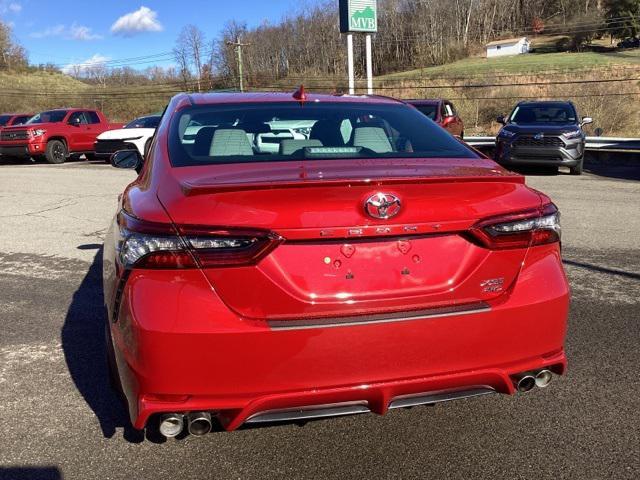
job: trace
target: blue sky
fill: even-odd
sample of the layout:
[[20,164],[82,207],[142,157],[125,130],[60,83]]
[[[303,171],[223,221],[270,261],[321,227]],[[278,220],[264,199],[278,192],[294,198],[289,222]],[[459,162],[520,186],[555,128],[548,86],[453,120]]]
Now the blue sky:
[[[15,38],[27,49],[31,63],[52,63],[62,66],[75,63],[83,63],[91,59],[118,59],[136,57],[170,51],[182,27],[188,24],[195,24],[205,32],[209,38],[215,38],[228,20],[246,21],[250,26],[260,24],[263,20],[277,21],[288,13],[297,11],[301,2],[293,0],[139,0],[0,0],[0,17],[13,26]],[[139,64],[136,68],[144,68],[149,64]],[[161,65],[170,63],[165,60]]]

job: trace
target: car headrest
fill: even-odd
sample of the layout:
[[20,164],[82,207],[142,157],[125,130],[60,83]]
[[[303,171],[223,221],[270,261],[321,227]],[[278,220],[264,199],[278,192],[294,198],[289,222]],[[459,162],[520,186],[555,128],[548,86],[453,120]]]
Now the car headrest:
[[249,156],[253,155],[253,150],[248,138],[245,130],[239,129],[217,129],[214,134],[210,149],[209,155],[214,157],[223,156],[239,156],[237,155]]
[[329,119],[323,119],[315,123],[310,132],[310,139],[319,140],[323,146],[331,147],[344,146],[345,142],[341,130],[341,121]]
[[201,127],[198,131],[195,137],[194,142],[193,154],[197,156],[208,156],[213,138],[215,132],[217,128],[215,127]]
[[358,127],[354,129],[353,138],[353,146],[366,148],[378,153],[388,153],[393,151],[391,144],[383,128],[377,127]]

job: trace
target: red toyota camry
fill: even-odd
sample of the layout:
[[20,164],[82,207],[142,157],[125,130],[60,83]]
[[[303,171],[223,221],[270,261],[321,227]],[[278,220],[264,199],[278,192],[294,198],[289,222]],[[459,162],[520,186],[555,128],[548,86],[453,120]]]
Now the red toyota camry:
[[178,95],[169,104],[144,162],[134,150],[115,153],[113,165],[138,169],[140,175],[125,191],[104,248],[104,287],[108,311],[107,344],[113,380],[126,396],[133,426],[140,429],[157,423],[163,436],[172,437],[186,430],[197,436],[208,432],[214,421],[226,430],[262,422],[290,421],[367,412],[382,414],[393,409],[493,393],[513,394],[547,386],[554,375],[566,371],[564,344],[570,292],[561,261],[559,211],[547,196],[526,186],[524,177],[507,171],[454,138],[416,110],[392,98],[314,95],[299,91],[294,94],[230,94]]

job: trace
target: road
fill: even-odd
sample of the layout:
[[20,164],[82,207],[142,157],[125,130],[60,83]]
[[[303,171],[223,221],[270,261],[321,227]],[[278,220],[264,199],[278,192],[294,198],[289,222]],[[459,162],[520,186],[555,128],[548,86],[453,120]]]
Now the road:
[[259,428],[165,441],[152,434],[147,438],[128,427],[125,412],[107,384],[102,335],[103,314],[100,272],[100,246],[119,193],[133,177],[131,172],[114,170],[105,165],[78,162],[61,165],[3,165],[0,173],[0,480],[276,478],[385,478],[636,479],[640,477],[640,217],[640,185],[637,168],[604,169],[579,177],[548,175],[527,176],[529,184],[551,195],[562,211],[565,262],[574,293],[567,346],[570,363],[568,375],[555,380],[549,388],[514,397],[492,396],[392,412],[386,416],[364,415],[293,425]]

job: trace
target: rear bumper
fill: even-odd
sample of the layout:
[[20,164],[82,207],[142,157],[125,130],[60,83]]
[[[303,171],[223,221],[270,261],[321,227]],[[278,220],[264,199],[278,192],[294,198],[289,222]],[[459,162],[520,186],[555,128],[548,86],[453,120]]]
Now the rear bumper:
[[404,321],[312,328],[273,329],[263,322],[248,322],[237,317],[214,296],[202,273],[194,270],[181,272],[143,271],[132,273],[124,290],[118,320],[112,327],[119,373],[127,397],[132,422],[136,428],[143,428],[152,414],[204,410],[216,412],[223,428],[232,430],[264,412],[332,405],[355,404],[375,413],[384,414],[398,397],[480,389],[507,394],[515,393],[511,376],[525,371],[549,368],[561,375],[567,366],[563,348],[570,294],[556,245],[532,248],[519,279],[507,293],[481,311]]
[[[139,397],[137,407],[138,416],[131,418],[135,428],[142,429],[152,414],[197,411],[203,410],[217,412],[218,421],[225,430],[232,431],[246,423],[257,423],[266,421],[272,414],[298,410],[324,410],[332,406],[340,408],[349,405],[364,407],[347,413],[363,413],[370,412],[383,415],[391,409],[403,407],[402,401],[421,396],[433,397],[415,404],[424,404],[458,398],[465,398],[474,394],[491,393],[514,394],[513,376],[526,371],[532,371],[548,368],[558,375],[565,372],[567,363],[564,350],[508,364],[440,375],[366,383],[331,388],[311,389],[272,393],[261,392],[248,396],[190,395],[182,401],[168,401],[164,397],[153,394],[144,394]],[[325,416],[335,416],[341,413],[331,413]],[[437,395],[445,398],[436,399]],[[325,415],[312,415],[316,417]]]

